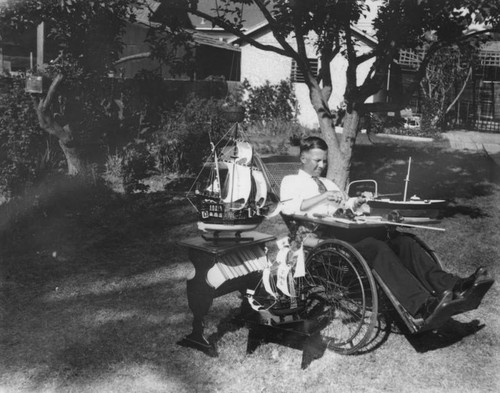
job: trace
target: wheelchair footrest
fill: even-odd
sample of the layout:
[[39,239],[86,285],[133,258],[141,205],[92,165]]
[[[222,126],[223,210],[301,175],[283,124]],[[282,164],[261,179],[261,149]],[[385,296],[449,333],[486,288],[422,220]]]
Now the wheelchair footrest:
[[477,283],[470,289],[466,292],[464,297],[452,300],[444,304],[433,312],[424,322],[418,332],[422,332],[439,328],[441,326],[450,318],[454,315],[477,309],[483,298],[494,282],[494,279],[487,279]]

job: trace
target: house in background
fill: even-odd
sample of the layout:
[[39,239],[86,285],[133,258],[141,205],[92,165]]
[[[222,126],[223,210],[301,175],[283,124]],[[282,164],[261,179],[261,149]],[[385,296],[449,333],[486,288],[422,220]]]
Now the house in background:
[[[160,24],[155,22],[155,18],[164,11],[160,3],[153,0],[149,0],[147,7],[137,8],[135,12],[136,22],[127,24],[123,38],[124,47],[116,64],[116,70],[119,75],[126,78],[132,78],[143,70],[156,71],[165,79],[190,80],[220,79],[227,81],[240,81],[240,49],[236,46],[229,44],[221,38],[191,29],[195,45],[191,49],[195,67],[180,74],[172,72],[171,68],[150,57],[150,47],[147,41],[147,34],[151,27],[160,28]],[[180,48],[175,51],[176,58],[182,58],[186,52]],[[189,20],[186,16],[184,23],[190,28]]]
[[[204,95],[223,96],[234,90],[239,83],[246,79],[254,86],[262,85],[267,81],[274,84],[286,79],[293,81],[298,102],[298,120],[302,125],[312,128],[318,127],[317,116],[310,102],[308,89],[298,68],[292,59],[270,52],[257,49],[199,17],[191,15],[179,15],[180,20],[193,34],[194,45],[192,49],[194,67],[180,74],[175,74],[165,65],[150,57],[150,47],[146,40],[150,27],[158,26],[156,18],[166,11],[160,1],[148,0],[146,8],[136,8],[136,22],[127,24],[123,38],[124,47],[113,73],[114,77],[133,78],[143,70],[155,71],[173,84],[191,84],[190,92],[204,91]],[[497,41],[488,42],[480,51],[478,64],[465,90],[455,108],[455,124],[465,128],[500,132],[500,36]],[[9,37],[0,38],[0,74],[22,74],[28,70],[36,53],[36,31],[32,31],[14,40]],[[398,103],[398,91],[408,82],[420,61],[418,54],[403,52],[398,61],[394,63],[388,71],[386,88],[368,99],[366,103]],[[255,5],[243,5],[243,27],[246,33],[259,42],[277,45],[268,25]],[[371,23],[376,13],[378,0],[366,0],[372,11],[353,28],[360,53],[369,51],[376,43]],[[331,64],[333,91],[329,103],[333,111],[343,102],[347,61],[339,54]],[[362,81],[373,63],[373,58],[358,66],[358,80]],[[312,44],[307,47],[309,61],[313,67],[318,67],[319,59]],[[199,8],[210,14],[215,7],[215,0],[199,0]],[[413,112],[420,113],[422,99],[417,94],[412,102]],[[46,59],[51,59],[55,48],[48,48]],[[223,82],[224,89],[213,88],[215,84]],[[179,49],[177,55],[182,57],[183,51]],[[289,39],[290,44],[295,45],[294,39]]]
[[[273,84],[289,78],[294,85],[298,103],[298,122],[304,126],[312,128],[318,128],[318,120],[309,98],[309,91],[295,61],[290,58],[256,48],[238,38],[212,25],[202,18],[195,16],[190,16],[191,23],[196,30],[224,40],[229,44],[236,45],[241,48],[241,81],[247,79],[253,87],[261,85],[268,81]],[[243,28],[246,34],[259,42],[270,45],[278,46],[268,24],[254,4],[243,6]],[[340,106],[343,100],[346,84],[345,78],[347,66],[347,60],[341,56],[337,56],[331,63],[331,69],[333,81],[333,92],[329,102],[330,108],[334,110]],[[376,7],[371,7],[371,12],[367,18],[361,20],[353,30],[353,34],[357,40],[359,53],[364,53],[370,50],[376,42],[371,25]],[[313,68],[318,69],[319,59],[311,42],[307,47],[308,59]],[[363,80],[374,61],[373,59],[361,64],[358,68],[358,80]],[[200,10],[210,14],[215,5],[214,0],[199,0],[199,6]],[[379,95],[370,98],[367,102],[372,102],[380,98]],[[295,48],[295,41],[291,36],[288,41]],[[378,0],[366,0],[370,3],[374,3]]]
[[[145,71],[152,71],[166,80],[167,93],[173,96],[177,95],[185,97],[192,93],[207,97],[209,96],[224,97],[238,85],[240,80],[240,48],[225,41],[219,37],[191,29],[194,43],[190,50],[193,61],[193,67],[176,72],[172,72],[172,68],[151,57],[151,51],[147,38],[150,28],[161,26],[155,20],[156,16],[164,11],[160,2],[152,0],[147,0],[146,5],[135,8],[134,12],[136,21],[132,23],[127,21],[122,38],[123,48],[118,60],[109,71],[107,76],[121,78],[133,78]],[[37,57],[37,41],[42,37],[43,44],[41,48],[42,58],[41,64],[57,57],[59,49],[52,40],[48,39],[44,34],[37,34],[37,29],[33,28],[21,35],[0,39],[0,75],[25,77],[28,72],[33,68]],[[187,53],[184,48],[177,48],[174,54],[179,58]],[[181,17],[188,28],[192,28],[189,18],[185,15]],[[50,26],[45,26],[47,32]]]
[[[309,92],[296,65],[292,59],[258,49],[248,44],[199,17],[190,15],[189,18],[194,29],[204,34],[216,37],[241,48],[241,80],[248,79],[253,86],[262,85],[267,80],[273,84],[288,78],[293,82],[299,105],[298,121],[303,125],[314,128],[318,125],[317,118],[309,99]],[[455,108],[455,125],[470,129],[500,132],[500,36],[484,45],[479,54],[478,64],[465,90]],[[387,73],[387,84],[384,88],[365,102],[378,104],[369,106],[377,111],[393,107],[400,101],[402,90],[409,82],[419,63],[419,57],[407,52],[402,52],[398,61],[394,61]],[[257,7],[253,5],[243,5],[243,27],[245,32],[260,42],[276,46],[276,41]],[[353,31],[358,43],[360,54],[368,51],[376,44],[375,33],[371,24],[377,12],[380,0],[366,0],[370,10],[366,17],[360,20]],[[341,56],[337,56],[331,64],[333,83],[333,92],[329,102],[331,110],[335,110],[342,102],[345,89],[345,73],[348,62]],[[210,14],[216,5],[216,0],[199,0],[198,6],[200,10]],[[358,80],[362,80],[373,63],[373,59],[358,66]],[[417,93],[411,103],[412,112],[417,114],[421,112],[421,98]],[[311,44],[307,49],[310,63],[317,67],[319,60]],[[290,44],[295,45],[294,40],[289,40]]]
[[36,29],[31,29],[15,37],[0,37],[0,76],[5,75],[15,76],[20,75],[24,75],[26,71],[30,68],[31,63],[33,63],[33,58],[36,54]]
[[[291,58],[282,56],[273,52],[267,52],[245,43],[236,38],[228,42],[241,45],[241,76],[242,80],[246,79],[254,86],[262,85],[267,81],[274,84],[285,79],[290,79],[294,86],[298,104],[298,120],[301,125],[312,128],[318,128],[318,120],[317,115],[311,104],[309,96],[309,89],[305,83],[304,78],[295,61]],[[347,60],[341,56],[337,56],[330,64],[333,81],[333,91],[329,103],[333,111],[342,104],[346,85],[345,76],[347,67]],[[257,41],[269,45],[277,45],[276,41],[269,28],[268,23],[263,23],[247,33]],[[355,27],[352,34],[357,38],[359,53],[364,53],[370,50],[376,41],[370,36]],[[317,55],[314,47],[311,43],[306,48],[309,63],[317,73],[320,60]],[[358,68],[358,80],[364,80],[373,62],[373,59],[362,63]],[[378,97],[372,97],[366,102],[371,102]],[[294,40],[290,40],[290,45],[295,46]]]
[[[115,75],[133,79],[141,70],[158,71],[166,79],[202,80],[208,78],[218,78],[230,81],[240,81],[240,71],[240,49],[226,42],[221,38],[191,29],[195,45],[192,49],[195,65],[193,69],[183,74],[173,74],[169,68],[150,57],[150,47],[147,41],[147,35],[150,28],[160,26],[155,20],[155,14],[164,12],[161,3],[154,0],[147,0],[144,6],[137,7],[134,11],[136,19],[135,23],[127,22],[122,40],[124,45],[116,66]],[[24,73],[34,67],[37,54],[37,28],[32,28],[21,34],[17,34],[13,37],[0,37],[0,74],[12,71]],[[59,50],[49,38],[43,37],[44,41],[43,50],[45,52],[44,61],[48,62],[58,56]],[[191,27],[189,19],[185,16],[186,27]],[[175,55],[182,57],[185,52],[179,50]],[[45,31],[49,31],[49,26],[46,26]]]

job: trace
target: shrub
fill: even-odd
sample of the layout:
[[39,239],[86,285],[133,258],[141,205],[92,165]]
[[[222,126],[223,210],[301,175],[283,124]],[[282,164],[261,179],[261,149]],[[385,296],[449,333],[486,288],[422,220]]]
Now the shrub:
[[159,171],[163,173],[167,171],[178,172],[198,172],[211,151],[210,142],[216,143],[230,128],[231,124],[223,119],[222,112],[223,100],[207,99],[192,96],[188,103],[180,103],[172,110],[163,113],[158,130],[153,133],[153,137],[149,146],[149,151],[155,156],[156,166]]
[[123,186],[126,193],[139,192],[148,191],[148,186],[141,181],[150,176],[154,169],[155,163],[153,156],[148,152],[146,139],[132,141],[125,147],[124,154],[122,171],[123,175]]
[[[186,103],[177,103],[173,109],[161,111],[156,114],[157,120],[136,125],[139,130],[133,139],[115,154],[108,155],[106,166],[105,176],[108,183],[118,190],[122,188],[126,193],[148,191],[150,185],[145,180],[153,175],[163,179],[167,177],[175,177],[183,173],[198,173],[211,151],[211,142],[216,143],[232,126],[222,118],[222,110],[223,100],[207,99],[192,96]],[[148,116],[142,116],[143,121]]]
[[244,103],[247,110],[247,119],[251,122],[260,122],[267,123],[274,120],[283,121],[291,121],[296,120],[297,112],[297,101],[294,90],[293,85],[290,80],[283,80],[276,84],[272,84],[267,80],[264,85],[252,87],[246,79],[243,83],[243,87],[248,96]]
[[422,115],[421,122],[421,128],[425,133],[430,134],[435,134],[439,133],[442,125],[443,118],[442,117],[441,103],[433,98],[428,98],[423,101]]

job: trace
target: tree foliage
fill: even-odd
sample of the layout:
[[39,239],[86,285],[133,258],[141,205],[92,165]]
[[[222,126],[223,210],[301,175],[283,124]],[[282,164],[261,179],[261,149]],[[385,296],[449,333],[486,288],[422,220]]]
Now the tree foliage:
[[297,105],[297,101],[293,85],[289,80],[283,80],[273,85],[268,81],[260,86],[251,86],[247,79],[243,83],[243,87],[249,97],[245,100],[245,105],[247,112],[247,118],[251,121],[261,121],[268,122],[273,120],[282,121],[291,121],[296,119]]
[[[422,49],[425,55],[400,104],[404,106],[419,86],[434,55],[450,45],[472,42],[478,45],[487,34],[498,30],[500,6],[497,0],[381,0],[375,3],[364,0],[216,0],[206,11],[204,0],[161,0],[165,10],[159,17],[155,29],[149,36],[153,57],[163,58],[171,53],[164,48],[169,41],[175,46],[190,40],[193,31],[184,29],[187,13],[199,16],[257,48],[293,59],[304,76],[323,136],[330,147],[328,173],[342,188],[348,183],[352,151],[363,115],[365,101],[384,86],[389,65],[397,59],[401,50]],[[0,10],[0,29],[26,29],[45,21],[48,37],[53,43],[51,51],[57,59],[40,71],[52,79],[45,96],[35,98],[38,117],[42,128],[58,138],[68,160],[69,168],[76,172],[83,170],[77,150],[77,127],[85,128],[75,118],[53,110],[62,104],[58,101],[65,86],[71,91],[74,82],[100,75],[113,65],[122,47],[121,35],[127,22],[135,19],[133,8],[146,4],[145,0],[10,0]],[[347,60],[344,100],[346,107],[343,134],[335,134],[335,116],[329,104],[335,82],[331,73],[331,62],[340,55]],[[251,6],[258,10],[276,42],[261,42],[244,28],[245,8]],[[355,25],[370,12],[370,7],[378,7],[373,24],[375,41],[362,35]],[[308,61],[308,46],[314,47],[320,61],[319,70],[316,74]],[[367,75],[359,75],[360,66],[367,61],[371,61]],[[361,50],[361,39],[371,41],[369,50]]]
[[69,174],[86,174],[88,170],[85,154],[81,147],[85,145],[86,134],[93,131],[86,127],[89,119],[92,124],[106,108],[102,108],[94,115],[88,113],[88,104],[98,106],[100,101],[93,103],[82,98],[92,90],[90,86],[99,84],[100,79],[118,57],[122,47],[122,36],[126,22],[134,20],[133,2],[126,0],[93,1],[73,0],[26,0],[21,2],[17,1],[9,1],[0,8],[0,34],[11,34],[34,28],[43,22],[46,43],[45,54],[51,60],[31,71],[43,76],[46,82],[44,94],[31,96],[36,112],[40,127],[49,134],[56,137],[66,157]]
[[28,187],[36,182],[41,173],[48,169],[58,168],[63,155],[59,154],[54,140],[41,130],[38,126],[35,112],[33,111],[29,97],[25,94],[23,84],[16,80],[12,81],[0,78],[1,85],[0,94],[0,195],[8,196],[21,194]]
[[[135,21],[133,10],[134,2],[127,0],[102,0],[98,1],[74,0],[34,0],[14,1],[10,0],[0,10],[1,29],[8,32],[31,30],[44,21],[49,54],[56,55],[61,51],[73,61],[73,65],[93,73],[102,73],[117,59],[122,47],[121,37],[127,21]],[[66,63],[66,68],[60,66],[57,71],[71,71]]]
[[421,127],[425,130],[435,130],[439,127],[446,127],[446,115],[453,107],[462,92],[470,78],[474,68],[476,51],[474,47],[468,46],[460,46],[456,45],[438,50],[428,65],[424,77],[421,81],[421,91],[423,95],[423,106]]

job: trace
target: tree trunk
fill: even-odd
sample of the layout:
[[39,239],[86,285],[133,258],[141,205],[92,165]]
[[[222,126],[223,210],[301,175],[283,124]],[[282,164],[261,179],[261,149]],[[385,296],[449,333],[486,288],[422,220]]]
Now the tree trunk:
[[77,147],[65,144],[62,140],[59,140],[59,144],[61,147],[66,159],[67,165],[67,171],[68,175],[74,176],[79,175],[86,175],[88,172],[85,162],[82,158],[82,153]]
[[328,160],[328,177],[332,179],[341,189],[346,190],[350,179],[350,173],[352,161],[352,153],[355,142],[360,120],[360,117],[357,111],[353,110],[353,111],[346,113],[344,119],[344,125],[342,134],[335,134],[338,144],[338,149],[329,149]]
[[67,164],[67,174],[73,176],[86,176],[88,173],[86,162],[82,149],[79,143],[75,141],[74,135],[69,124],[63,126],[56,121],[51,113],[49,116],[38,113],[40,119],[44,119],[40,122],[40,126],[48,133],[57,137],[60,146],[65,156]]
[[352,156],[352,150],[354,146],[360,120],[360,116],[358,111],[353,109],[345,114],[343,133],[338,135],[335,130],[334,120],[327,103],[322,94],[321,89],[313,84],[310,88],[310,96],[311,102],[317,114],[322,136],[328,146],[328,166],[327,177],[337,184],[342,190],[346,190],[349,180]]
[[84,176],[88,173],[85,162],[83,158],[84,155],[80,146],[75,140],[74,133],[69,124],[61,124],[60,120],[61,116],[55,114],[52,106],[59,87],[63,79],[63,75],[57,75],[52,82],[46,96],[43,98],[32,96],[40,127],[48,133],[57,137],[66,159],[68,167],[68,174],[73,176],[80,175]]

